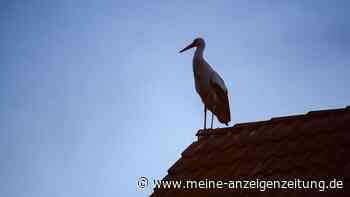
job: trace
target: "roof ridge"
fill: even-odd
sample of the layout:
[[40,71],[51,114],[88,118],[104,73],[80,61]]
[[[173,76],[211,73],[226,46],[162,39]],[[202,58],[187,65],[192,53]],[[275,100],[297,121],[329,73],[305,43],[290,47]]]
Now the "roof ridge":
[[327,114],[335,112],[344,112],[349,110],[350,108],[350,106],[348,106],[344,108],[325,109],[321,110],[310,111],[305,115],[320,115]]
[[273,117],[268,120],[255,121],[249,122],[238,123],[233,125],[234,126],[211,129],[207,129],[206,131],[202,129],[199,129],[196,135],[197,136],[205,136],[220,135],[224,135],[228,132],[232,131],[233,129],[237,131],[241,128],[249,126],[256,127],[263,125],[269,124],[270,123],[274,123],[282,121],[290,121],[298,119],[302,119],[315,116],[320,116],[327,115],[330,113],[343,112],[350,111],[350,105],[343,108],[326,109],[310,111],[304,114],[297,114],[293,115],[281,116]]

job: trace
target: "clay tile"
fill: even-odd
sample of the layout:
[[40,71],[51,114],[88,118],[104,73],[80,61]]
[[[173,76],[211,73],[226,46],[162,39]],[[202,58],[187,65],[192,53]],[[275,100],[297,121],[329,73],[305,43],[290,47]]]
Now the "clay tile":
[[[350,160],[348,156],[350,149],[350,136],[349,132],[350,126],[350,106],[344,109],[326,110],[310,112],[305,115],[274,118],[268,121],[264,121],[248,123],[238,124],[233,127],[210,130],[207,133],[199,131],[199,140],[193,143],[182,153],[182,157],[172,166],[168,169],[168,175],[163,179],[202,179],[207,177],[222,178],[229,179],[243,177],[280,178],[286,177],[305,178],[337,177],[346,179],[350,183]],[[226,196],[233,193],[211,193],[207,191],[194,190],[189,192],[185,192],[175,193],[169,190],[155,190],[154,196]],[[256,196],[258,195],[250,191],[249,193],[234,193],[239,195]],[[288,196],[289,193],[279,193],[275,196]]]
[[205,139],[202,139],[202,140],[197,143],[199,143],[197,147],[196,148],[196,154],[208,154],[208,152],[212,150],[210,147],[212,142],[210,141],[208,137],[205,137]]
[[199,180],[204,179],[209,169],[208,168],[204,168],[200,167],[201,168],[196,169],[192,174],[189,179],[194,180]]
[[279,151],[276,146],[276,142],[272,142],[270,143],[266,143],[261,145],[257,147],[256,152],[255,154],[257,159],[261,160],[265,160],[271,157],[278,151]]
[[328,135],[322,134],[324,135],[320,134],[319,135],[309,136],[305,137],[304,143],[306,144],[304,146],[305,150],[312,151],[316,152],[325,148],[326,140],[327,142]]
[[271,157],[269,158],[264,161],[262,169],[263,173],[264,174],[269,175],[273,173],[273,169],[271,167],[275,161],[277,159],[273,157]]
[[331,129],[334,130],[349,130],[350,128],[350,123],[349,125],[350,119],[350,111],[347,111],[349,112],[345,113],[341,116],[336,118],[333,123]]
[[349,147],[350,145],[350,133],[348,132],[345,131],[341,132],[337,132],[333,135],[332,135],[334,142],[335,143],[336,143],[342,146]]
[[345,166],[343,170],[343,174],[344,178],[345,178],[349,180],[350,180],[350,162],[348,162]]
[[198,148],[199,142],[194,142],[184,151],[183,151],[181,155],[184,157],[190,157],[196,153],[196,149]]
[[219,156],[221,157],[220,160],[221,161],[226,164],[229,164],[235,162],[245,156],[247,149],[248,148],[244,148],[238,149],[236,147],[232,147],[228,149],[227,149]]
[[239,132],[235,132],[237,133],[232,133],[229,135],[225,137],[227,137],[225,141],[224,141],[222,146],[221,147],[222,151],[223,150],[230,148],[232,146],[238,147],[239,146],[243,144],[240,140],[241,138],[241,133]]
[[322,166],[323,165],[327,165],[329,159],[329,155],[327,153],[326,155],[324,151],[317,151],[316,153],[315,151],[309,159],[309,163],[310,161],[311,165],[318,165]]
[[267,123],[269,121],[258,121],[254,122],[240,123],[239,123],[233,126],[235,127],[232,128],[246,128],[250,127],[253,128],[257,126],[260,126]]
[[309,165],[307,165],[309,160],[313,153],[311,152],[304,152],[302,153],[297,154],[299,155],[295,155],[294,162],[295,166],[299,168],[305,168]]
[[263,168],[263,163],[264,165],[263,161],[258,160],[253,164],[255,164],[254,167],[250,172],[249,176],[254,177],[255,177],[260,173],[262,172]]
[[233,143],[231,139],[231,138],[234,134],[231,133],[233,132],[227,132],[226,134],[221,137],[220,145],[217,148],[219,152],[226,150],[226,148],[231,147],[229,146],[233,145]]
[[243,144],[243,146],[249,144],[254,143],[254,139],[256,138],[253,137],[255,133],[254,132],[260,127],[258,126],[254,127],[250,127],[245,129],[242,129],[240,132],[240,139],[238,145],[238,146],[242,146]]
[[255,139],[254,143],[258,144],[265,143],[270,140],[272,139],[272,133],[271,131],[274,126],[273,124],[266,124],[261,126],[260,126],[251,131],[255,135],[253,135]]
[[319,118],[310,118],[302,122],[299,122],[298,124],[298,128],[297,126],[295,134],[299,136],[300,135],[308,136],[312,136],[319,132],[322,129],[319,126],[320,122],[321,124],[323,119]]
[[323,110],[311,111],[306,114],[308,116],[317,117],[324,116],[333,115],[337,113],[346,112],[346,109],[345,108],[341,108],[339,109],[331,109]]
[[176,161],[176,162],[173,166],[168,169],[168,173],[173,175],[178,174],[184,171],[189,170],[189,165],[190,167],[191,160],[182,158],[180,158],[180,159]]
[[217,150],[221,147],[222,147],[223,144],[226,140],[227,135],[222,135],[218,136],[211,136],[209,139],[211,143],[211,149],[216,150]]
[[276,128],[280,131],[276,132],[276,133],[274,137],[278,140],[285,137],[292,138],[299,136],[300,134],[301,129],[299,128],[308,120],[304,117],[299,119],[294,119],[287,122],[285,121],[279,123],[283,123],[281,127]]

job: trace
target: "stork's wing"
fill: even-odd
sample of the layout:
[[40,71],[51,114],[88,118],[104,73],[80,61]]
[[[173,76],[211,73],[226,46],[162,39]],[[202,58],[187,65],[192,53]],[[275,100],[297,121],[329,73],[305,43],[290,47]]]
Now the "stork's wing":
[[214,71],[214,72],[211,76],[210,80],[210,84],[214,90],[217,96],[218,96],[218,100],[216,104],[215,105],[215,109],[214,107],[213,112],[217,117],[219,121],[226,124],[226,126],[231,119],[230,114],[230,110],[228,96],[228,92],[225,84],[223,79]]
[[216,88],[218,88],[222,91],[227,92],[227,89],[224,81],[220,76],[219,74],[214,71],[213,74],[212,74],[210,79],[211,85],[215,86],[219,86]]

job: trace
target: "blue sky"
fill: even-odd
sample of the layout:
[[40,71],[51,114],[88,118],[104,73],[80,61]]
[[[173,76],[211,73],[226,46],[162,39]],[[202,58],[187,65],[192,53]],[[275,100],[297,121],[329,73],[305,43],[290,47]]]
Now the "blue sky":
[[[207,45],[205,56],[208,61],[223,77],[228,87],[231,105],[232,125],[239,122],[264,120],[272,117],[304,113],[311,110],[344,107],[350,104],[350,94],[348,90],[350,67],[350,26],[348,9],[350,5],[349,1],[306,1],[302,0],[282,1],[152,1],[63,1],[1,1],[0,12],[0,165],[0,196],[14,197],[125,196],[146,196],[153,190],[137,191],[136,186],[137,177],[162,178],[170,166],[179,158],[182,151],[195,140],[195,133],[202,126],[203,106],[194,89],[192,67],[193,50],[180,55],[178,51],[199,36],[205,38]],[[215,126],[222,126],[215,122]]]

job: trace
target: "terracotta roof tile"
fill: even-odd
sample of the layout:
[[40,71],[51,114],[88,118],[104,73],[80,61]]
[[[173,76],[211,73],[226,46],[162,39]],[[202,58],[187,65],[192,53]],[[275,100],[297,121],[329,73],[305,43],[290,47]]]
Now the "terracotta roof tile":
[[[264,121],[238,124],[232,127],[215,129],[208,132],[198,131],[198,141],[193,142],[187,149],[182,152],[181,157],[168,171],[168,175],[163,179],[174,180],[198,180],[206,178],[221,179],[233,179],[258,177],[263,178],[320,178],[342,178],[350,184],[350,135],[350,106],[342,109],[337,109],[313,111],[306,114],[274,118]],[[279,190],[272,192],[262,192],[222,190],[202,190],[196,189],[183,191],[171,189],[156,189],[152,196],[236,196],[311,196],[315,195],[320,196],[345,196],[350,194],[350,189],[335,193],[325,192],[321,193],[299,192],[283,192]]]
[[197,149],[199,145],[200,144],[196,141],[197,142],[193,142],[185,151],[183,151],[181,155],[183,156],[181,157],[190,157],[195,154]]
[[343,170],[343,174],[345,179],[350,180],[350,162],[349,162],[344,166]]

